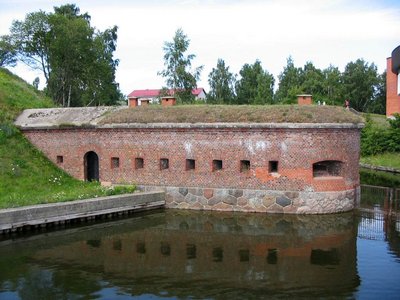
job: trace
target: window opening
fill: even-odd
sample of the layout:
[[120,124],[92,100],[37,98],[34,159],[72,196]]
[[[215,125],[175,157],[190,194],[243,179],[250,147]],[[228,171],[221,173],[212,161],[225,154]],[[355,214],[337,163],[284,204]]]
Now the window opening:
[[213,261],[216,262],[222,262],[223,260],[223,249],[220,247],[216,247],[218,248],[214,248],[212,252],[213,257]]
[[194,170],[195,168],[195,160],[193,159],[186,159],[186,170]]
[[328,161],[323,161],[317,162],[313,164],[313,177],[318,177],[337,176],[341,176],[342,172],[342,167],[343,163],[341,161],[327,160]]
[[241,249],[243,250],[239,250],[239,258],[240,262],[248,262],[250,259],[250,254],[249,250],[245,249]]
[[250,161],[248,160],[241,160],[240,163],[240,172],[246,172],[250,170]]
[[222,170],[222,160],[213,160],[212,165],[212,169],[213,173],[215,171]]
[[141,242],[137,243],[136,248],[137,253],[141,254],[145,254],[146,253],[146,249],[145,244],[146,243]]
[[196,245],[192,244],[187,244],[186,251],[187,259],[195,259],[196,257]]
[[269,264],[277,264],[278,256],[277,249],[268,249],[267,262]]
[[273,173],[278,172],[278,161],[269,161],[269,173]]
[[63,156],[57,156],[57,159],[56,160],[58,164],[64,163],[63,162]]
[[160,250],[162,255],[166,256],[170,256],[171,252],[170,244],[165,242],[162,242],[161,245]]
[[135,158],[135,169],[140,169],[144,168],[144,162],[143,158]]
[[319,265],[323,266],[330,265],[339,265],[340,261],[340,257],[339,252],[336,248],[333,248],[328,250],[316,249],[312,249],[310,259],[310,263],[314,265]]
[[160,160],[160,169],[163,170],[168,169],[169,167],[169,159],[163,158],[161,159]]
[[119,157],[112,157],[111,160],[111,168],[116,169],[114,168],[119,168],[120,164]]

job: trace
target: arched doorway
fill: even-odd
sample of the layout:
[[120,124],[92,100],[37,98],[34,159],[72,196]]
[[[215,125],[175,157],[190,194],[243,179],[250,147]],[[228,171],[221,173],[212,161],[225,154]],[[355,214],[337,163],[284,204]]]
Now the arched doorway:
[[98,156],[94,151],[90,151],[85,154],[84,158],[85,176],[85,180],[88,181],[99,181],[99,161]]

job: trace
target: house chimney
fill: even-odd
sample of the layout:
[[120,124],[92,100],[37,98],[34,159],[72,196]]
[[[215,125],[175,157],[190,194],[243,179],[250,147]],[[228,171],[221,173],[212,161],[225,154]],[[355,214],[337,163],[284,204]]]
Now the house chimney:
[[172,106],[176,104],[176,98],[172,96],[166,96],[161,98],[161,105],[164,106]]
[[312,95],[304,94],[300,95],[297,95],[298,99],[298,105],[311,105],[312,103]]
[[128,100],[128,106],[129,108],[138,106],[138,98],[136,97],[129,97]]

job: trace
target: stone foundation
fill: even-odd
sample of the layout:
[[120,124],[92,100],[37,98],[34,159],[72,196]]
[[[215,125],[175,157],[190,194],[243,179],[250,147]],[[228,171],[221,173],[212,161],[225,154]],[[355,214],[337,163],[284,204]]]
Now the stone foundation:
[[345,212],[353,209],[358,201],[359,194],[358,189],[330,192],[310,192],[263,190],[212,188],[184,187],[141,186],[138,188],[144,191],[162,190],[166,192],[166,207],[170,208],[204,210],[227,211],[255,212],[270,213],[305,214],[321,214]]

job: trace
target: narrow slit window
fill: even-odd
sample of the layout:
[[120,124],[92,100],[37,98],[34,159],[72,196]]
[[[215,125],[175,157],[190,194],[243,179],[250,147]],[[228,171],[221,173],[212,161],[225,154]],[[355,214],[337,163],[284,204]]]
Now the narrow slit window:
[[213,160],[212,165],[212,171],[214,172],[220,170],[222,170],[223,166],[222,160]]
[[63,156],[57,156],[56,160],[58,164],[62,164],[63,162]]
[[240,172],[246,172],[250,170],[250,161],[248,160],[241,160],[240,163]]
[[186,168],[187,172],[189,170],[195,170],[195,160],[193,159],[186,159]]
[[144,162],[143,158],[135,158],[135,169],[140,169],[144,168]]
[[160,160],[160,170],[162,170],[169,169],[169,159],[163,158],[161,159]]
[[119,157],[112,157],[111,160],[111,168],[116,169],[114,168],[119,168],[120,166],[120,162]]
[[269,161],[269,173],[274,173],[278,172],[278,161]]

